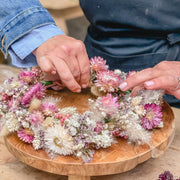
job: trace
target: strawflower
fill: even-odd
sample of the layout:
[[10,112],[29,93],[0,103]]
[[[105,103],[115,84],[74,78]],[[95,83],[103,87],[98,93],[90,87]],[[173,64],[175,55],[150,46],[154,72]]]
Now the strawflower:
[[95,80],[95,87],[96,85],[99,89],[100,88],[101,91],[108,92],[113,92],[119,87],[121,80],[119,76],[119,75],[114,74],[114,72],[112,71],[101,71],[97,73],[97,80]]
[[23,130],[19,130],[17,133],[18,137],[23,141],[28,143],[32,143],[33,139],[34,141],[34,136],[31,130],[27,129],[21,129]]
[[98,103],[100,108],[104,108],[103,109],[106,113],[111,115],[112,114],[118,111],[118,109],[120,106],[118,102],[117,103],[118,97],[114,97],[110,94],[106,94],[108,95],[100,97],[97,99],[97,103]]
[[152,129],[158,127],[160,124],[162,119],[162,115],[161,106],[157,105],[154,103],[150,104],[146,104],[144,107],[144,108],[146,111],[146,113],[141,120],[142,127],[146,129]]
[[108,69],[108,65],[106,65],[106,61],[102,58],[98,56],[99,57],[94,56],[96,57],[90,59],[90,66],[92,70],[93,71],[97,72],[107,70]]
[[74,143],[72,136],[71,137],[68,133],[68,130],[63,127],[60,124],[53,127],[48,128],[45,132],[44,137],[45,144],[46,148],[54,153],[55,153],[62,155],[69,155],[73,154],[73,149]]
[[29,83],[34,81],[35,74],[33,72],[24,70],[19,74],[19,79],[25,82]]

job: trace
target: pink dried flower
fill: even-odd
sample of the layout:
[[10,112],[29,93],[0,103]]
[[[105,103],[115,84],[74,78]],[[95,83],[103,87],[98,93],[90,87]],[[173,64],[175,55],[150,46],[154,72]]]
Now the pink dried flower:
[[24,129],[23,130],[19,130],[17,133],[18,137],[23,141],[28,143],[32,143],[33,139],[34,141],[34,136],[32,132],[30,130]]
[[24,107],[25,106],[29,105],[34,96],[38,99],[41,99],[45,94],[45,88],[46,90],[45,86],[42,85],[38,82],[26,92],[21,101],[21,103]]
[[114,71],[100,71],[102,72],[98,72],[97,75],[97,80],[95,80],[95,85],[101,89],[102,90],[106,92],[114,92],[116,88],[117,89],[119,87],[121,80],[119,76],[120,75],[114,74]]
[[94,131],[98,133],[99,134],[103,129],[103,124],[100,122],[96,122],[96,128],[95,126]]
[[9,102],[7,101],[11,100],[12,96],[8,96],[6,93],[2,92],[1,95],[3,97],[1,97],[4,102]]
[[53,103],[48,102],[44,102],[44,104],[43,102],[41,106],[42,112],[45,114],[43,115],[49,116],[53,116],[54,113],[58,111],[58,108],[55,107],[57,106]]
[[165,171],[165,172],[160,174],[158,180],[175,180],[173,176],[170,172],[171,171]]
[[104,109],[106,113],[111,114],[115,113],[113,112],[117,112],[117,111],[120,106],[118,102],[117,104],[118,97],[114,97],[110,94],[106,94],[108,95],[100,97],[97,99],[97,103],[99,103],[99,106]]
[[146,129],[151,129],[155,127],[158,127],[160,125],[162,118],[163,114],[162,116],[161,106],[157,105],[154,103],[150,104],[146,104],[144,107],[144,108],[146,111],[146,113],[141,120],[142,127]]
[[126,131],[122,131],[117,129],[118,130],[113,131],[113,135],[116,137],[121,137],[125,139],[128,139],[128,135]]
[[14,109],[18,108],[18,107],[20,103],[18,99],[12,98],[8,101],[7,106],[11,109],[9,110]]
[[34,113],[30,114],[29,119],[31,123],[34,127],[38,127],[39,126],[42,124],[44,120],[44,116],[43,116],[42,112],[38,111],[34,111],[32,112]]
[[96,72],[101,71],[107,70],[108,69],[108,65],[106,65],[106,61],[104,60],[102,60],[104,59],[98,56],[99,57],[94,56],[96,57],[90,59],[90,66],[92,70]]
[[127,78],[137,73],[135,72],[137,71],[130,71],[127,76],[126,78]]
[[35,74],[32,72],[31,71],[27,71],[23,70],[19,75],[19,79],[23,80],[25,82],[29,83],[34,81]]
[[45,76],[45,75],[44,71],[43,73],[41,69],[37,68],[33,68],[32,67],[31,72],[34,73],[36,80],[36,81],[40,81],[44,80]]
[[55,116],[58,120],[59,118],[62,126],[63,126],[65,120],[70,118],[71,115],[68,113],[65,115],[64,115],[60,113],[58,114],[55,115]]

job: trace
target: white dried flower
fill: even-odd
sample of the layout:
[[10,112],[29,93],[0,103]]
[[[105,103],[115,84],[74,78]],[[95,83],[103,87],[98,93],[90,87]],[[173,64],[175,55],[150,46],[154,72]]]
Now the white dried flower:
[[70,118],[65,120],[64,123],[68,125],[69,126],[73,126],[77,128],[80,127],[79,118],[81,118],[81,115],[77,113],[73,114]]
[[39,137],[37,136],[36,135],[32,143],[32,144],[35,150],[37,150],[41,148],[41,141]]
[[69,130],[70,135],[75,136],[77,133],[77,131],[75,127],[70,127]]
[[113,139],[111,136],[109,131],[107,130],[103,130],[105,131],[101,131],[101,134],[99,134],[93,137],[93,139],[91,139],[91,143],[92,142],[97,145],[97,147],[107,148],[107,147],[111,146],[114,140]]
[[121,75],[122,71],[119,69],[115,69],[114,72],[114,74]]
[[10,112],[11,113],[7,113],[5,117],[6,119],[6,124],[10,132],[14,132],[18,130],[20,126],[18,120],[15,115],[14,113]]
[[133,97],[132,100],[132,106],[136,106],[139,105],[142,100],[142,97],[140,96],[135,96],[137,97]]
[[72,114],[76,113],[76,108],[72,107],[65,107],[67,108],[63,108],[59,110],[60,113],[64,115],[68,114],[72,115]]
[[72,135],[71,137],[68,133],[68,130],[63,128],[61,125],[56,125],[53,127],[51,127],[46,130],[45,131],[44,137],[45,147],[46,148],[50,150],[55,153],[62,155],[69,155],[73,154],[73,147],[74,145]]

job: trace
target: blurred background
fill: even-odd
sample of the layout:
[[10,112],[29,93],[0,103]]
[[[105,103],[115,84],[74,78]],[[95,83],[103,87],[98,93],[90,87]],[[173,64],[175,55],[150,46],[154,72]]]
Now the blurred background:
[[[79,0],[40,0],[41,4],[49,11],[56,23],[58,27],[62,29],[64,32],[66,34],[70,36],[83,41],[85,37],[87,29],[88,24],[89,24],[87,20],[84,16],[82,11],[79,5]],[[11,60],[8,58],[6,61],[1,51],[0,52],[0,63],[11,65]]]

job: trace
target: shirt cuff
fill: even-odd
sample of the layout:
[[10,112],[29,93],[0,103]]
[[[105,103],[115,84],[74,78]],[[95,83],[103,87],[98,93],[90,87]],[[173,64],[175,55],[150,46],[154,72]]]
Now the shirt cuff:
[[39,28],[33,30],[29,33],[11,45],[11,46],[8,50],[8,52],[11,58],[12,62],[13,65],[24,68],[26,67],[30,67],[38,65],[37,64],[36,58],[32,53],[33,51],[42,44],[49,39],[57,35],[61,35],[65,33],[55,25],[46,25]]

